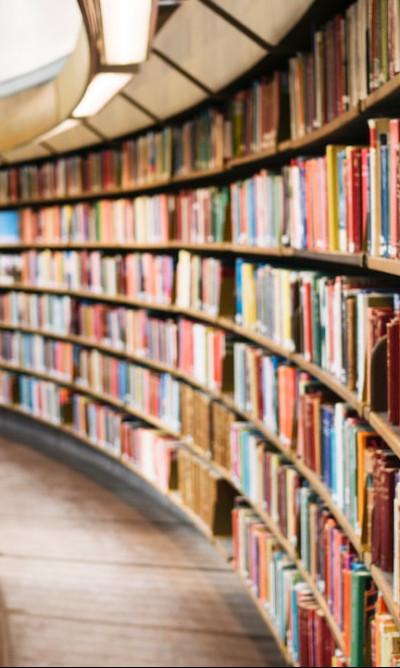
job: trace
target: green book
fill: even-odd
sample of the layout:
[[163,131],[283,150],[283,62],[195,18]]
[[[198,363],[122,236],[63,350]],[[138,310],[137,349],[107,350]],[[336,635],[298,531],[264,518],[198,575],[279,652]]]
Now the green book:
[[370,651],[369,633],[371,617],[374,613],[376,597],[376,589],[371,574],[367,571],[363,565],[356,562],[352,566],[353,570],[351,576],[351,632],[350,667],[371,665],[370,660]]

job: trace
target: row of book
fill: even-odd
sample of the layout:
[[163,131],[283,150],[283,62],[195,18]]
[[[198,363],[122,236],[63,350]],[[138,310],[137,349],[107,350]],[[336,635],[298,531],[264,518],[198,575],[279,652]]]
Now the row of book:
[[11,371],[0,369],[0,403],[7,405],[15,405],[23,410],[36,416],[41,417],[58,425],[70,422],[71,418],[71,392],[66,388],[61,387],[55,382],[33,377],[25,374],[21,374]]
[[400,252],[400,210],[397,194],[400,169],[400,119],[377,118],[368,120],[370,139],[369,146],[327,145],[325,156],[309,158],[298,157],[279,170],[263,170],[249,178],[231,183],[230,188],[202,188],[180,192],[176,195],[162,194],[132,199],[101,199],[93,203],[68,204],[37,209],[5,210],[0,213],[0,239],[7,243],[59,242],[148,243],[165,243],[171,239],[188,243],[212,243],[231,239],[234,244],[264,248],[277,248],[283,246],[316,251],[337,251],[345,253],[367,252],[373,256],[397,258]]
[[311,52],[299,53],[289,60],[289,70],[291,137],[296,138],[301,137],[335,118],[347,110],[353,108],[371,92],[383,84],[400,71],[400,48],[399,7],[396,0],[358,0],[347,8],[345,12],[336,15],[324,25],[316,27],[313,33],[313,43]]
[[[368,276],[332,276],[312,271],[297,271],[237,258],[235,265],[235,282],[232,267],[215,258],[206,258],[181,250],[179,254],[176,272],[176,303],[178,307],[204,311],[209,315],[233,316],[233,292],[236,296],[236,322],[251,331],[258,332],[287,350],[301,353],[307,361],[311,361],[331,373],[338,381],[357,392],[359,398],[373,404],[378,385],[374,380],[374,352],[378,343],[386,334],[386,325],[399,312],[399,292],[384,280]],[[125,256],[106,256],[97,251],[46,251],[27,251],[21,255],[0,255],[0,269],[4,266],[3,259],[11,261],[14,257],[22,273],[10,277],[32,285],[44,286],[92,290],[94,294],[120,295],[148,302],[152,305],[170,303],[173,291],[173,261],[170,256],[145,253],[130,253]],[[110,328],[117,333],[133,324],[133,311],[113,310],[108,307],[80,302],[76,318],[88,317],[87,324],[72,325],[73,333],[85,335],[102,332],[100,340],[113,341],[120,349],[128,335],[111,337]],[[210,345],[201,344],[202,358],[197,369],[222,358],[224,353],[224,338],[209,329]],[[206,330],[182,324],[179,336],[183,370],[190,373],[195,360],[192,344],[184,342],[182,328],[188,328],[202,339]],[[15,304],[21,299],[25,304],[31,300],[30,311],[40,304],[49,304],[47,297],[17,297],[1,297],[5,300],[12,299],[15,306],[6,307],[21,312],[21,307]],[[69,302],[59,298],[52,300],[53,307],[57,304],[57,318]],[[223,387],[223,378],[213,371],[215,387]],[[33,319],[41,327],[42,316],[36,314]],[[213,339],[214,356],[207,353]],[[200,382],[204,378],[204,372],[195,372]],[[111,321],[104,325],[105,313]],[[13,315],[11,322],[20,323]],[[154,349],[159,345],[154,339]]]
[[[400,634],[375,587],[370,574],[354,555],[342,556],[335,564],[332,554],[326,553],[327,576],[333,581],[333,590],[342,591],[339,606],[343,612],[344,656],[337,648],[335,640],[325,619],[324,614],[295,564],[282,549],[275,537],[243,499],[237,498],[232,519],[235,554],[235,567],[248,581],[271,618],[282,640],[286,645],[295,662],[302,666],[352,666],[369,665],[382,666],[397,665],[399,658]],[[331,525],[332,518],[328,515],[324,521],[321,545],[335,540],[336,527]]]
[[80,387],[99,393],[105,393],[131,407],[158,418],[168,427],[174,430],[180,430],[180,383],[168,373],[160,373],[139,365],[101,353],[97,350],[80,347],[67,342],[46,339],[38,335],[1,332],[1,350],[3,361],[54,376],[55,379],[76,383]]
[[[307,361],[311,361],[331,373],[337,380],[356,392],[360,398],[370,403],[378,386],[372,379],[374,375],[373,353],[379,340],[386,335],[386,325],[399,311],[398,291],[382,279],[369,276],[333,276],[313,271],[297,271],[237,258],[234,268],[215,258],[205,258],[182,249],[179,253],[176,271],[176,303],[178,307],[204,311],[209,315],[234,316],[233,295],[236,295],[236,322],[251,331],[258,332],[287,350],[301,353]],[[96,251],[31,251],[18,255],[8,254],[0,255],[0,272],[6,262],[16,262],[11,276],[3,277],[3,283],[23,280],[24,284],[90,290],[94,293],[128,297],[156,306],[171,303],[174,279],[173,259],[169,256],[146,253],[130,253],[125,256],[108,256]],[[113,310],[108,307],[81,304],[73,318],[79,322],[71,326],[71,316],[64,312],[70,302],[62,298],[16,296],[15,291],[12,297],[3,296],[1,300],[12,300],[13,306],[4,307],[8,313],[15,312],[10,321],[19,324],[17,313],[29,303],[29,312],[40,306],[29,322],[42,327],[41,308],[56,308],[57,321],[65,316],[73,334],[101,333],[101,340],[113,341],[120,349],[128,334],[111,337],[110,328],[117,332],[130,329],[134,318],[133,311]],[[189,373],[193,367],[193,348],[184,341],[182,331],[180,337],[183,369]],[[215,332],[211,335],[216,349],[224,350],[224,340]],[[222,359],[223,353],[215,353],[215,358],[203,352],[209,361],[198,363],[203,367],[212,360]],[[203,337],[203,329],[196,327],[196,336]],[[89,320],[84,326],[78,320],[83,317]],[[220,377],[215,386],[221,387],[224,380]],[[111,320],[104,325],[105,313]],[[198,380],[204,379],[204,373],[199,373]]]
[[[184,318],[157,317],[144,309],[136,309],[77,299],[66,296],[17,292],[0,293],[0,318],[3,324],[41,329],[44,337],[48,333],[57,333],[64,336],[77,335],[114,348],[119,351],[160,362],[181,370],[203,385],[217,391],[230,390],[231,380],[229,358],[231,354],[231,347],[223,330]],[[14,353],[8,353],[9,358],[20,359],[19,348],[27,341],[37,342],[27,345],[38,346],[42,337],[37,335],[2,332],[0,336],[0,349],[3,350],[2,339],[9,340],[8,346],[14,349]],[[46,355],[41,351],[37,361]]]
[[245,180],[231,185],[232,240],[237,244],[264,247],[290,246],[297,249],[351,253],[366,252],[373,256],[398,258],[400,251],[400,212],[397,195],[400,165],[399,159],[400,129],[400,119],[368,119],[370,141],[368,146],[327,145],[325,156],[311,158],[297,157],[279,171],[264,170]]
[[20,199],[25,200],[79,195],[83,193],[143,186],[166,181],[174,175],[182,176],[193,172],[222,168],[224,159],[230,149],[229,123],[218,109],[208,108],[180,126],[168,126],[156,131],[150,130],[138,137],[133,137],[122,142],[119,147],[91,150],[78,156],[63,157],[43,162],[39,165],[33,164],[0,170],[0,202],[14,202]]
[[[383,313],[398,312],[398,290],[386,281],[374,276],[335,276],[313,271],[298,271],[240,259],[236,259],[236,321],[246,328],[263,334],[286,349],[299,352],[308,360],[329,371],[339,381],[358,393],[359,397],[368,400],[371,394],[371,360],[373,347],[377,341],[379,332],[385,334]],[[375,319],[380,314],[380,329],[374,327]]]
[[229,219],[229,187],[211,187],[180,191],[177,195],[163,193],[150,196],[138,196],[134,198],[100,199],[90,202],[69,203],[37,207],[24,207],[20,209],[7,209],[0,211],[0,240],[4,243],[46,243],[50,244],[76,242],[124,244],[137,243],[165,243],[172,239],[194,243],[223,242],[230,232]]
[[[235,379],[235,403],[240,409],[249,411],[250,416],[260,419],[274,434],[279,436],[282,446],[296,453],[308,467],[322,478],[331,492],[335,504],[347,518],[367,549],[372,550],[374,561],[386,570],[393,570],[393,538],[384,539],[385,549],[381,548],[376,534],[371,534],[369,513],[381,492],[389,506],[385,513],[390,529],[390,536],[394,535],[392,524],[395,482],[399,463],[392,451],[386,449],[382,440],[365,421],[358,417],[357,412],[347,404],[337,399],[333,393],[307,373],[288,363],[283,359],[266,354],[261,349],[241,343],[234,343]],[[247,478],[244,488],[251,499],[260,503],[264,501],[265,490],[260,484],[259,472],[265,468],[258,458],[263,457],[258,446],[260,435],[246,423],[240,423],[232,435],[231,444],[236,446],[235,453],[231,452],[232,472],[235,478],[241,477],[237,469],[238,462],[245,461]],[[241,447],[245,448],[246,456],[237,457]],[[385,484],[380,486],[375,481],[387,477]],[[380,467],[386,472],[380,475]]]
[[176,297],[175,302],[178,307],[188,309],[201,310],[212,316],[232,314],[234,279],[233,267],[221,260],[213,257],[203,257],[185,250],[180,250],[178,254],[178,261],[176,267]]
[[136,300],[151,301],[155,304],[171,304],[173,296],[174,260],[170,255],[164,255],[148,253],[135,253],[108,255],[101,251],[72,251],[52,251],[48,249],[40,251],[34,249],[17,254],[0,255],[0,283],[4,285],[21,282],[44,287],[55,287],[76,290],[88,290],[94,295],[104,293],[111,296],[122,295]]

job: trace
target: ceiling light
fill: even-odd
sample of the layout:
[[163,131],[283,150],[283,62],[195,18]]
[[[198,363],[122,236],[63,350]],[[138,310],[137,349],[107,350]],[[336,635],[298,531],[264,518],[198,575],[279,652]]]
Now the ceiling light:
[[131,78],[131,74],[122,73],[109,72],[98,74],[93,78],[87,88],[83,97],[71,115],[76,118],[85,118],[94,115],[122,88],[128,83]]
[[147,58],[149,42],[154,24],[157,5],[153,0],[100,0],[101,15],[103,35],[103,43],[105,64],[116,65],[124,65],[142,62]]
[[52,137],[74,128],[81,123],[76,119],[67,119],[50,130],[42,134],[34,140],[39,143],[43,141],[46,141]]

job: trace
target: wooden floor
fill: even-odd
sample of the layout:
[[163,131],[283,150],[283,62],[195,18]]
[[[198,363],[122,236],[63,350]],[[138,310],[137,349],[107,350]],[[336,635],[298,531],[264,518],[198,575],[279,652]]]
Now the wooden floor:
[[278,666],[284,663],[258,613],[235,574],[214,547],[178,513],[174,514],[139,483],[134,487],[112,478],[97,482],[34,450],[0,436],[0,585],[3,591],[15,666]]

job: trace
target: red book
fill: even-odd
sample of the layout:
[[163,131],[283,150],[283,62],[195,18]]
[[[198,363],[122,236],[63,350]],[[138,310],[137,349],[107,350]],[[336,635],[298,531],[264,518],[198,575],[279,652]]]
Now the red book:
[[303,402],[304,412],[303,414],[304,418],[304,460],[307,466],[313,470],[315,470],[315,463],[316,459],[315,454],[315,436],[314,403],[315,395],[311,394],[306,394],[304,398],[304,404]]
[[312,665],[310,662],[310,658],[308,638],[308,608],[311,601],[304,599],[298,601],[298,611],[299,653],[299,662],[300,666],[308,666]]
[[400,370],[400,318],[396,318],[387,324],[387,389],[388,419],[393,425],[398,425],[400,421],[400,409],[399,394],[398,390],[399,386]]
[[385,572],[393,572],[394,540],[393,526],[394,522],[394,507],[395,485],[395,477],[397,469],[384,467],[381,471],[382,480],[381,495],[381,542],[382,547],[380,557],[380,566]]
[[361,149],[356,147],[347,147],[346,151],[347,159],[347,168],[346,172],[347,180],[347,186],[346,190],[348,195],[347,220],[347,230],[348,250],[351,254],[361,251]]

